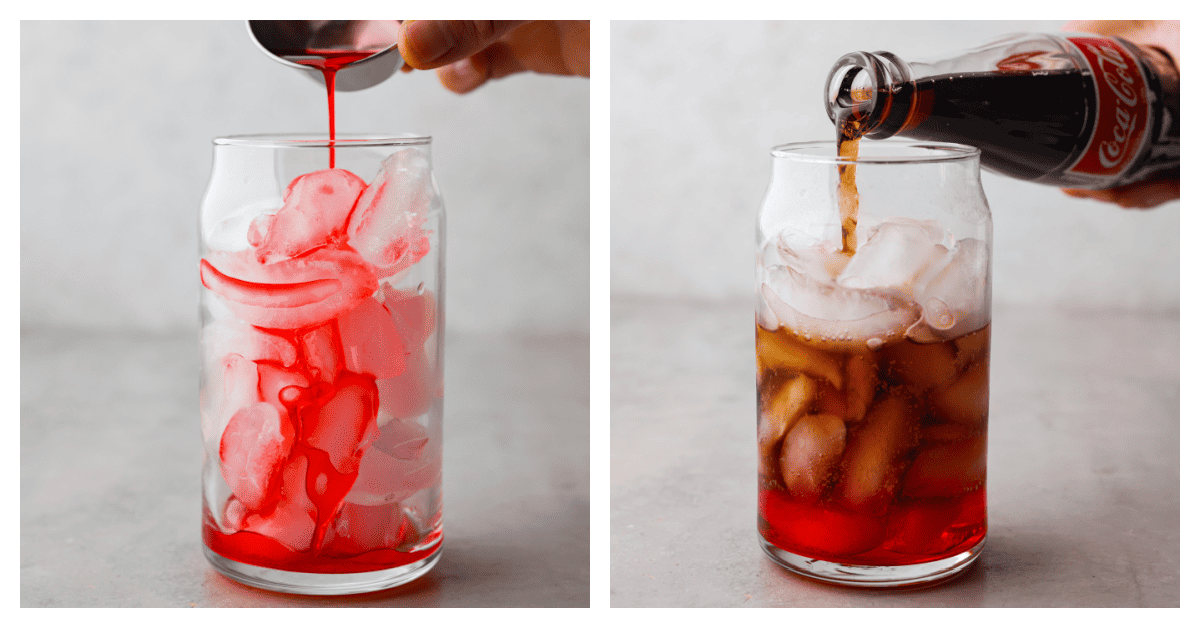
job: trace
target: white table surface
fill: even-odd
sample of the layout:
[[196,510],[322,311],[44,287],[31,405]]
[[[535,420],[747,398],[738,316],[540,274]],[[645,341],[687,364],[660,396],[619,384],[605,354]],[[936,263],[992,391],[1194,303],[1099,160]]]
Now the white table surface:
[[756,536],[755,380],[753,303],[724,306],[617,299],[612,306],[611,606],[615,607],[1177,607],[1180,603],[1180,336],[1178,315],[1161,316],[1115,312],[1086,314],[996,308],[993,317],[988,467],[989,535],[982,556],[963,577],[940,586],[907,592],[868,591],[819,584],[777,568],[758,547]]
[[588,344],[586,337],[451,336],[447,341],[445,395],[444,518],[446,534],[441,561],[422,579],[385,592],[329,598],[266,593],[228,580],[211,569],[202,553],[200,533],[200,467],[203,458],[198,413],[198,347],[195,332],[165,336],[27,329],[21,335],[20,603],[24,607],[259,607],[263,606],[576,607],[589,606],[589,549]]

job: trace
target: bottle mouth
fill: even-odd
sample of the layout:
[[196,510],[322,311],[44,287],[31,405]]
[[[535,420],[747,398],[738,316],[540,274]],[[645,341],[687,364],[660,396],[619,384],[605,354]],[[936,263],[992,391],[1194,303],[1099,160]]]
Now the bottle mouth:
[[841,120],[852,116],[858,121],[860,130],[864,135],[873,131],[882,123],[890,108],[890,99],[897,88],[909,80],[910,72],[905,63],[888,52],[869,53],[860,51],[844,55],[835,62],[827,78],[825,89],[825,103],[828,116],[836,125]]
[[830,91],[827,98],[837,107],[848,108],[859,106],[872,100],[876,89],[875,82],[870,73],[865,68],[856,66],[848,66],[841,69],[836,76],[832,76],[829,81]]
[[835,122],[850,109],[862,112],[871,112],[878,84],[870,54],[863,52],[855,52],[844,55],[836,61],[827,78],[825,88],[825,107],[830,120]]

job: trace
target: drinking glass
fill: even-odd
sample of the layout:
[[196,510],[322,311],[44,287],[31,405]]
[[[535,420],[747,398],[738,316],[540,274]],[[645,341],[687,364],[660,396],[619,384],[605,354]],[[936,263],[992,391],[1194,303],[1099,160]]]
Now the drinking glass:
[[986,538],[986,467],[990,325],[991,216],[979,179],[979,150],[952,144],[888,140],[861,142],[857,156],[840,156],[835,142],[808,142],[774,147],[770,182],[757,220],[756,313],[759,541],[767,556],[786,569],[823,581],[874,588],[923,585],[959,574],[978,557]]
[[[431,168],[430,137],[353,136],[332,141],[316,136],[246,136],[215,139],[211,177],[200,211],[200,279],[201,421],[205,455],[202,473],[203,535],[206,557],[220,573],[254,587],[303,594],[345,594],[384,589],[415,579],[432,569],[441,551],[442,382],[445,221],[443,205]],[[336,150],[338,169],[327,168]]]

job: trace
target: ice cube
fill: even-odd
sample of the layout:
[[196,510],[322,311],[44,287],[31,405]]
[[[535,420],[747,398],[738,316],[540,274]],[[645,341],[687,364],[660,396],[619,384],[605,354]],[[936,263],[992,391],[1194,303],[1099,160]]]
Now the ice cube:
[[203,346],[205,355],[212,359],[222,359],[230,353],[236,353],[249,360],[256,361],[274,361],[288,368],[295,363],[297,355],[296,347],[283,337],[265,332],[246,323],[235,319],[214,321],[203,329]]
[[780,327],[780,322],[778,317],[767,303],[762,290],[760,289],[757,296],[756,311],[756,324],[763,329],[770,331],[777,331]]
[[440,461],[437,456],[431,455],[419,460],[401,460],[391,456],[373,447],[368,447],[364,452],[359,466],[357,479],[346,497],[346,502],[367,505],[378,505],[403,501],[419,491],[435,485],[440,478],[441,468]]
[[788,331],[765,332],[759,330],[756,335],[757,358],[765,368],[800,372],[828,382],[836,388],[841,388],[843,384],[843,375],[839,360],[829,353],[789,338]]
[[419,423],[415,421],[397,419],[380,426],[380,433],[372,443],[372,447],[395,458],[402,460],[418,460],[423,456],[430,439],[426,429]]
[[385,159],[377,176],[363,192],[349,220],[348,227],[349,244],[369,262],[378,268],[380,277],[393,275],[419,261],[430,249],[427,232],[424,228],[429,207],[437,198],[430,162],[422,150],[415,148],[403,148]]
[[251,225],[247,238],[255,247],[258,262],[271,263],[296,257],[312,249],[332,244],[344,238],[347,220],[366,184],[351,172],[340,169],[325,169],[305,174],[293,180],[284,194],[284,205],[270,220]]
[[926,269],[938,266],[947,254],[947,248],[944,243],[948,237],[936,222],[895,218],[877,225],[869,232],[866,242],[861,245],[837,278],[839,285],[848,288],[887,290],[896,291],[911,299],[913,286],[919,282]]
[[235,496],[252,512],[268,505],[279,481],[279,474],[291,451],[294,440],[294,431],[290,421],[269,403],[259,402],[245,406],[234,414],[222,436],[220,446],[221,473]]
[[244,504],[231,495],[226,503],[224,513],[224,529],[240,530],[244,529],[249,512]]
[[783,383],[768,401],[759,416],[758,431],[758,442],[763,456],[769,456],[775,446],[801,415],[807,413],[815,401],[818,384],[810,378],[802,374]]
[[812,245],[804,246],[787,237],[790,233],[785,231],[779,235],[776,251],[781,262],[802,275],[821,283],[833,283],[838,275],[852,258],[840,250],[839,246],[826,242],[819,242]]
[[342,352],[338,343],[338,338],[332,324],[327,324],[305,332],[300,338],[300,345],[306,363],[314,378],[327,383],[332,383],[342,367]]
[[870,290],[859,290],[821,283],[808,278],[785,266],[773,266],[765,271],[766,282],[761,285],[760,292],[764,304],[781,325],[792,330],[813,343],[829,349],[841,351],[867,351],[869,341],[877,341],[878,346],[900,339],[909,326],[918,320],[919,315],[914,305],[894,296],[881,294]]
[[944,389],[934,394],[931,399],[937,416],[972,428],[977,428],[986,425],[989,406],[989,388],[988,365],[985,361],[971,367],[957,380]]
[[378,284],[373,268],[365,263],[356,252],[345,249],[319,248],[300,257],[263,265],[255,259],[253,248],[233,253],[212,252],[200,261],[201,284],[220,297],[238,318],[255,326],[271,329],[293,329],[325,322],[352,308],[376,291]]
[[845,366],[846,384],[845,391],[846,411],[840,415],[846,422],[853,423],[863,418],[875,395],[878,382],[878,355],[872,352],[848,355]]
[[837,489],[837,500],[849,509],[866,514],[879,515],[886,512],[898,488],[901,461],[916,444],[919,419],[909,402],[898,397],[888,397],[874,405],[863,421],[863,425],[853,433],[849,439],[844,457],[844,472]]
[[794,497],[804,500],[815,501],[829,484],[833,473],[841,460],[846,441],[846,428],[841,418],[831,415],[807,415],[796,420],[784,439],[780,456],[780,467],[783,480]]
[[384,296],[384,305],[392,316],[395,327],[406,340],[414,344],[419,344],[431,335],[436,328],[437,320],[436,306],[433,293],[427,290],[419,292],[413,289],[399,290],[395,289],[389,284],[385,283],[382,288]]
[[988,289],[988,267],[990,255],[987,245],[977,239],[967,238],[959,241],[950,253],[947,261],[914,296],[923,309],[922,323],[928,333],[940,339],[954,338],[979,329],[986,325],[989,319],[990,309]]
[[413,494],[436,483],[440,475],[440,450],[431,444],[426,429],[414,421],[396,419],[389,422],[380,428],[380,433],[364,452],[359,468],[357,479],[346,498],[348,502],[366,505],[377,505],[402,501]]
[[397,503],[378,505],[363,505],[352,502],[346,502],[332,523],[330,533],[325,538],[321,551],[323,555],[354,557],[369,551],[379,549],[397,548],[416,538],[416,529]]
[[425,348],[425,340],[436,330],[437,316],[433,293],[429,291],[397,290],[385,283],[382,288],[384,303],[396,331],[403,340],[406,353],[405,371],[399,376],[378,380],[381,409],[392,417],[407,418],[418,416],[427,409],[437,394],[433,368]]
[[904,494],[913,497],[953,497],[982,487],[985,480],[986,466],[986,434],[979,434],[969,439],[925,448],[918,454],[904,479]]
[[338,317],[337,324],[346,368],[354,372],[371,374],[378,378],[390,378],[405,373],[407,354],[413,350],[398,333],[391,314],[381,303],[372,298],[364,299],[356,308]]
[[941,342],[926,344],[911,342],[901,342],[881,351],[880,357],[888,366],[890,371],[912,387],[913,393],[917,394],[935,387],[942,387],[953,381],[958,373],[953,348],[949,343]]
[[202,392],[202,433],[208,451],[214,458],[218,457],[220,440],[234,414],[243,408],[260,401],[258,394],[258,372],[256,363],[232,352],[224,356],[215,370],[210,371],[211,378]]
[[299,400],[303,391],[309,387],[309,381],[304,375],[297,371],[280,367],[268,362],[259,362],[257,366],[259,387],[258,391],[261,399],[275,407],[282,416],[288,416],[290,407],[294,407]]
[[377,381],[380,397],[381,413],[385,412],[388,416],[399,419],[416,417],[425,412],[431,404],[435,394],[432,370],[425,357],[425,353],[422,349],[414,355],[410,355],[404,373],[398,376]]
[[246,529],[274,539],[298,552],[309,550],[316,528],[317,509],[308,497],[305,484],[308,462],[308,457],[301,455],[292,459],[283,469],[281,485],[281,499],[278,505],[266,515],[250,514],[246,519]]
[[363,447],[375,436],[375,421],[378,408],[378,397],[373,377],[344,373],[335,383],[336,388],[301,413],[301,421],[304,440],[310,445],[327,453],[331,464],[341,475],[351,474],[356,470]]
[[246,249],[251,246],[248,237],[250,226],[254,221],[268,219],[280,209],[279,199],[268,199],[244,206],[230,213],[220,221],[210,221],[210,229],[204,233],[204,243],[209,249],[217,251],[238,251]]

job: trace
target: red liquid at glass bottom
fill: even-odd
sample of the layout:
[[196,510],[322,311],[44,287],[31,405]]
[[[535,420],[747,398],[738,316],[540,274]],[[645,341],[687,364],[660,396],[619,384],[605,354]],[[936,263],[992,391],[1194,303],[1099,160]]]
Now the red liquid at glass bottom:
[[331,555],[318,551],[296,551],[269,537],[247,531],[225,534],[218,530],[206,507],[204,514],[203,540],[210,550],[230,560],[254,566],[293,572],[323,574],[344,574],[370,572],[390,569],[416,563],[435,554],[441,547],[441,537],[429,540],[432,545],[424,549],[406,552],[388,548],[373,549],[358,554],[340,555]]
[[960,497],[936,500],[898,501],[885,516],[872,516],[856,513],[831,504],[800,504],[793,502],[787,494],[779,491],[763,490],[759,492],[759,531],[763,538],[776,547],[800,556],[835,563],[868,566],[900,566],[930,562],[953,557],[973,548],[986,537],[986,491],[981,489]]

